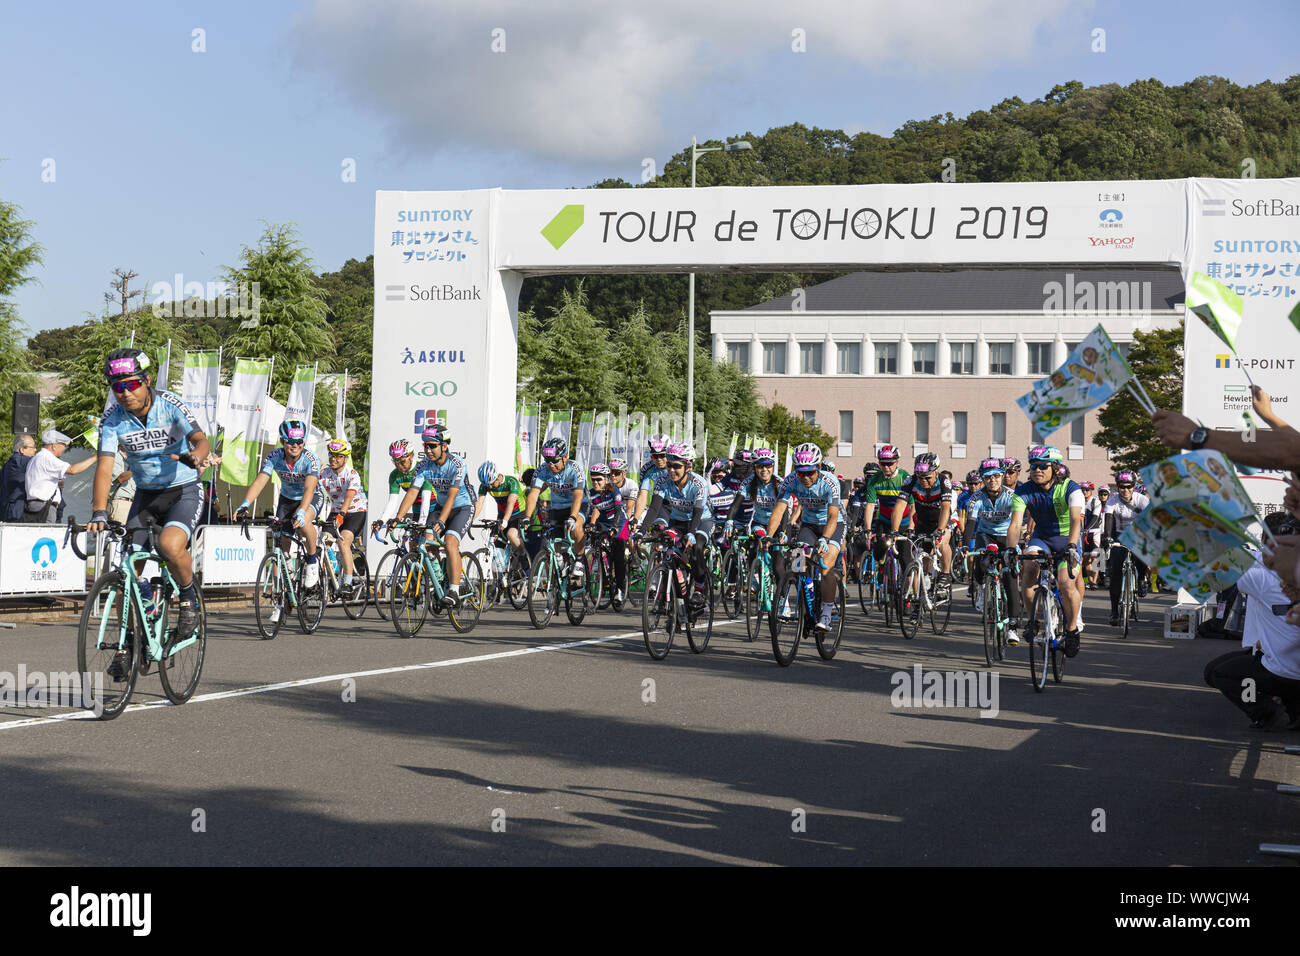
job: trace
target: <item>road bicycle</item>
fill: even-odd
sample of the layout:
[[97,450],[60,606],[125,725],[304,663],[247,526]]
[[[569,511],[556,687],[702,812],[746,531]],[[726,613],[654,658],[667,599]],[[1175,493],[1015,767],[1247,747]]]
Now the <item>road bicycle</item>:
[[[192,697],[200,679],[206,651],[206,617],[200,587],[193,588],[198,604],[198,624],[190,636],[182,638],[172,624],[179,618],[179,587],[160,552],[158,537],[161,531],[151,516],[141,516],[147,527],[128,531],[120,522],[109,522],[104,533],[112,539],[105,555],[105,568],[96,579],[84,603],[77,634],[77,666],[83,680],[96,674],[95,689],[82,687],[82,703],[101,720],[112,720],[128,706],[139,676],[148,673],[155,662],[165,696],[172,704],[182,705]],[[88,558],[76,540],[86,529],[70,516],[64,541],[83,562]],[[143,569],[152,562],[161,572],[149,582],[150,598],[146,598],[142,589]],[[133,546],[135,536],[148,534],[148,549]],[[102,689],[98,686],[100,673],[106,676]]]
[[[248,517],[241,522],[241,530],[246,539],[251,540],[249,529],[253,525],[271,528],[273,544],[259,565],[254,592],[254,611],[259,633],[264,640],[274,639],[282,626],[285,612],[296,608],[302,633],[312,633],[319,624],[324,609],[319,585],[309,594],[304,585],[306,566],[307,542],[301,531],[294,529],[291,516],[281,520],[273,518],[255,519]],[[280,546],[287,541],[287,551]]]
[[384,537],[382,524],[372,532],[372,536],[383,545],[393,545],[384,552],[377,563],[373,579],[373,597],[376,611],[383,620],[390,620],[391,592],[398,562],[402,556],[411,550],[419,526],[413,522],[401,522],[394,525],[389,538]]
[[516,610],[522,610],[526,607],[529,575],[529,561],[523,549],[514,547],[498,521],[482,521],[472,524],[472,528],[484,530],[487,534],[487,543],[475,549],[471,552],[487,575],[485,597],[485,605],[491,607],[507,602]]
[[652,659],[663,660],[669,652],[677,633],[683,630],[693,653],[700,654],[706,649],[711,636],[715,611],[714,590],[706,576],[701,588],[696,582],[694,569],[681,548],[682,540],[677,532],[669,528],[655,527],[645,537],[649,552],[644,598],[642,604],[642,629],[645,646]]
[[825,632],[816,628],[822,608],[821,584],[823,568],[822,556],[809,544],[795,544],[790,547],[787,554],[786,569],[774,594],[769,618],[773,652],[779,665],[785,667],[793,662],[801,640],[812,631],[821,659],[830,660],[835,656],[841,640],[845,613],[845,592],[843,580],[837,579],[836,598],[828,628]]
[[769,620],[776,586],[772,555],[784,553],[785,547],[773,543],[766,547],[762,546],[765,539],[764,534],[755,534],[752,539],[758,544],[747,565],[743,590],[743,612],[746,623],[746,640],[751,642],[757,639],[762,623]]
[[545,629],[563,601],[569,622],[575,626],[581,624],[592,604],[591,594],[588,588],[586,563],[575,553],[573,533],[567,528],[563,529],[564,541],[560,546],[556,545],[556,535],[561,532],[552,525],[543,531],[543,546],[531,562],[527,601],[527,607],[532,625],[538,629]]
[[[462,579],[458,589],[453,592],[443,539],[425,530],[424,538],[398,560],[390,590],[390,614],[396,631],[401,637],[408,638],[418,633],[431,610],[438,614],[445,610],[452,628],[461,634],[470,631],[477,625],[483,607],[487,581],[474,553],[461,553]],[[442,601],[449,593],[456,601],[452,606],[444,608]]]
[[735,535],[722,546],[722,555],[717,567],[715,584],[718,594],[718,601],[728,620],[735,620],[743,614],[745,570],[746,566],[744,547],[749,540],[749,535]]
[[[1136,569],[1131,551],[1125,548],[1125,555],[1121,570],[1121,590],[1119,608],[1120,626],[1123,638],[1127,638],[1132,624],[1137,622],[1139,605]],[[1123,547],[1120,545],[1112,545],[1112,547]]]
[[1039,580],[1029,621],[1034,634],[1029,638],[1031,682],[1037,692],[1041,692],[1045,687],[1049,661],[1054,682],[1060,684],[1064,677],[1065,657],[1063,645],[1066,623],[1057,583],[1056,567],[1063,556],[1069,561],[1069,576],[1072,580],[1077,572],[1074,549],[1063,552],[1053,552],[1048,560],[1043,560],[1046,556],[1041,549],[1033,548],[1024,552],[1023,559],[1039,561]]
[[[922,618],[928,615],[933,633],[940,636],[946,631],[951,612],[951,586],[937,590],[935,583],[938,561],[938,541],[942,536],[942,532],[907,537],[903,539],[911,549],[909,562],[905,562],[907,569],[903,577],[899,600],[899,619],[902,632],[906,639],[913,639],[919,630]],[[924,543],[931,545],[928,551],[923,548]]]
[[344,587],[340,550],[342,544],[337,535],[337,526],[332,519],[320,519],[316,521],[318,529],[318,554],[323,557],[319,560],[321,570],[319,586],[324,605],[333,606],[341,604],[347,616],[355,621],[364,614],[370,598],[370,582],[365,552],[358,548],[355,538],[352,543],[353,581],[350,590]]
[[[1000,551],[996,543],[989,543],[982,552],[973,553],[974,559],[980,562],[982,567],[982,583],[979,590],[982,595],[982,608],[980,612],[986,664],[991,666],[995,660],[1002,661],[1005,656],[1007,631],[1017,623],[1006,614],[1009,603],[1004,578],[1004,569],[1009,570],[1012,576],[1013,586],[1017,586],[1018,568],[1014,551]],[[976,589],[972,583],[971,590],[974,594]]]

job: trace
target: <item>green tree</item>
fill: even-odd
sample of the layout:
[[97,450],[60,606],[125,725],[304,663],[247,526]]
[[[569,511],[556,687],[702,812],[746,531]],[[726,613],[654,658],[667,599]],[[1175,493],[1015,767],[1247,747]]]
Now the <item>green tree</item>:
[[237,356],[275,358],[271,396],[281,402],[286,401],[296,365],[318,363],[328,368],[336,353],[327,322],[328,310],[307,250],[297,240],[296,230],[289,224],[268,224],[255,248],[243,247],[241,266],[227,269],[225,278],[233,290],[243,283],[256,290],[260,302],[257,315],[243,320],[233,329],[223,356],[223,364],[232,365]]
[[649,320],[643,303],[639,303],[631,315],[612,337],[610,344],[612,355],[610,374],[615,395],[614,403],[626,403],[629,409],[650,411],[668,403],[679,402],[678,392],[685,389],[671,372],[660,343],[650,329]]
[[[1115,469],[1138,469],[1169,455],[1169,449],[1156,437],[1150,418],[1128,391],[1123,390],[1103,404],[1098,417],[1102,428],[1094,437],[1094,443],[1111,451]],[[1181,321],[1178,328],[1145,333],[1136,332],[1127,358],[1137,380],[1141,382],[1156,407],[1166,409],[1180,409],[1182,405],[1184,364],[1183,353],[1183,329]]]
[[530,393],[530,400],[540,400],[547,409],[572,407],[575,411],[610,408],[615,402],[609,374],[610,361],[608,335],[587,309],[585,293],[580,283],[575,292],[563,291],[559,306],[547,323],[541,342],[541,357]]
[[[349,259],[336,273],[324,273],[318,278],[327,310],[327,317],[337,357],[332,366],[334,372],[348,371],[348,391],[345,404],[345,417],[349,420],[354,467],[363,469],[370,441],[370,419],[373,349],[374,262],[372,254],[363,261]],[[317,396],[314,424],[333,434],[336,389],[330,387]],[[331,367],[323,365],[322,371]]]
[[782,454],[787,446],[809,442],[817,445],[825,454],[834,440],[832,436],[800,418],[793,415],[782,404],[778,403],[768,408],[764,408],[757,431],[769,440],[780,443]]
[[[22,219],[17,205],[0,201],[0,395],[5,396],[0,403],[0,426],[6,436],[12,433],[12,404],[9,399],[16,391],[34,391],[35,383],[30,356],[23,344],[27,333],[10,298],[16,288],[34,280],[29,271],[43,260],[43,249],[32,238],[33,221]],[[7,458],[11,452],[10,446],[0,449],[0,460]]]

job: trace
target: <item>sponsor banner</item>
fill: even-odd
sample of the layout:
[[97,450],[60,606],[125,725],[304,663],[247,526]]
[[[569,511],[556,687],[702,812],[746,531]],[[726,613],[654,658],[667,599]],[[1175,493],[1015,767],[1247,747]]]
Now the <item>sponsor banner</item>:
[[539,427],[540,405],[521,405],[518,417],[518,436],[516,461],[517,475],[527,468],[535,465],[540,445],[538,431]]
[[[1247,377],[1270,394],[1277,415],[1294,422],[1297,416],[1292,399],[1300,400],[1300,336],[1288,317],[1300,297],[1300,179],[1188,179],[1188,217],[1192,239],[1189,255],[1183,263],[1184,282],[1190,284],[1195,272],[1224,285],[1240,302],[1240,324],[1231,337],[1235,353],[1196,315],[1187,315],[1184,350],[1184,413],[1211,428],[1241,429],[1251,404]],[[1254,498],[1257,483],[1243,482]]]
[[86,591],[86,562],[77,557],[69,545],[64,544],[66,526],[10,524],[0,524],[0,593],[11,594],[34,593],[77,593]]
[[347,434],[345,409],[346,405],[346,394],[348,386],[348,371],[345,369],[339,382],[336,397],[334,438],[345,438],[351,440]]
[[571,438],[572,408],[561,412],[553,410],[548,412],[546,429],[543,444],[553,438],[563,439],[569,447],[569,457],[575,457]]
[[598,413],[595,417],[592,440],[592,462],[607,462],[612,455],[607,454],[613,429],[613,423],[616,413],[607,411]]
[[267,535],[263,533],[251,534],[251,540],[244,537],[240,528],[233,525],[204,525],[197,529],[193,546],[195,570],[203,575],[203,586],[255,584],[260,563],[267,551]]
[[585,468],[602,459],[592,457],[595,413],[593,409],[592,411],[582,412],[579,419],[574,455]]
[[312,365],[300,365],[296,367],[285,407],[285,419],[298,419],[311,424],[317,373],[317,365]]
[[244,358],[237,358],[229,389],[229,408],[220,478],[230,484],[247,486],[253,481],[260,465],[261,429],[271,371],[271,360]]
[[211,437],[216,433],[219,396],[219,352],[185,352],[181,398],[195,416],[205,434]]

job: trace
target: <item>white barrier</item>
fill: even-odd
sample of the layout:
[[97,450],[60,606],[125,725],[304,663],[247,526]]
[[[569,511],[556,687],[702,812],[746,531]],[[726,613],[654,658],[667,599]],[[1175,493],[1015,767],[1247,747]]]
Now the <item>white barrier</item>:
[[251,540],[244,537],[239,525],[203,525],[196,528],[191,544],[195,572],[202,574],[203,587],[255,584],[259,566],[268,549],[268,530],[263,526],[250,530]]
[[70,544],[64,545],[66,526],[55,524],[0,523],[0,597],[61,594],[83,594],[87,592],[86,563],[73,552]]

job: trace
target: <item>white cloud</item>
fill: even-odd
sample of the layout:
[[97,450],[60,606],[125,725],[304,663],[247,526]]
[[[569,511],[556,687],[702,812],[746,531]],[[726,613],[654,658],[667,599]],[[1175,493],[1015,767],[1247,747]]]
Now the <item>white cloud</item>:
[[[818,60],[866,71],[872,79],[905,84],[958,73],[984,73],[1034,55],[1043,31],[1092,7],[1090,0],[873,0],[791,4],[784,0],[674,0],[632,5],[596,0],[493,0],[463,7],[417,0],[317,0],[297,19],[295,59],[300,67],[327,74],[354,103],[387,123],[396,146],[415,153],[457,148],[515,151],[546,159],[608,161],[639,155],[665,140],[666,105],[703,100],[732,73],[747,75],[757,66],[784,70],[783,57],[805,56],[802,66],[815,69]],[[804,30],[807,53],[791,54],[792,30]],[[492,53],[493,29],[504,28],[506,53]],[[674,129],[683,125],[682,117],[672,116]]]

